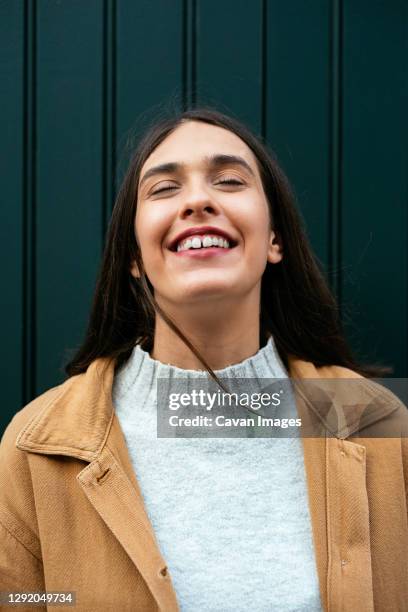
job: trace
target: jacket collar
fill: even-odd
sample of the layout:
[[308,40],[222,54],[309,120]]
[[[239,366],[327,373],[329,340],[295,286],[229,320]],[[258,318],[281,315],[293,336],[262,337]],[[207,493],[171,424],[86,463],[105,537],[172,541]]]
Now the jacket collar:
[[[99,455],[104,446],[112,425],[114,410],[111,396],[114,374],[114,362],[109,363],[106,358],[99,358],[92,362],[85,373],[71,377],[58,387],[52,389],[44,394],[44,407],[28,424],[20,433],[16,443],[18,448],[28,451],[47,454],[60,454],[74,457],[91,462]],[[46,402],[48,393],[49,398]]]
[[[99,358],[92,362],[85,373],[70,378],[59,386],[50,390],[44,394],[44,406],[40,413],[35,415],[18,436],[16,443],[19,449],[37,453],[66,455],[91,462],[98,457],[104,447],[114,420],[114,409],[112,401],[112,388],[114,377],[114,362],[105,358]],[[349,369],[338,366],[327,366],[316,368],[313,364],[289,355],[289,375],[294,383],[295,390],[309,413],[320,422],[328,434],[340,439],[345,439],[365,427],[382,419],[398,408],[398,403],[395,396],[384,388]],[[350,398],[334,398],[328,383],[335,379],[359,379],[357,387],[358,395],[350,404]]]

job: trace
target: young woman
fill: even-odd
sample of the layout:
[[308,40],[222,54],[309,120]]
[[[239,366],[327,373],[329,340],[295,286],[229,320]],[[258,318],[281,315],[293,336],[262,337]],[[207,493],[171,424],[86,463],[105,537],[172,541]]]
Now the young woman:
[[[73,591],[75,609],[86,612],[106,610],[175,611],[336,611],[408,610],[408,539],[407,506],[408,450],[406,439],[358,437],[359,425],[354,409],[345,414],[347,425],[316,437],[274,437],[232,438],[159,437],[156,433],[159,379],[181,379],[186,391],[202,377],[218,380],[264,379],[358,379],[367,399],[358,405],[359,414],[379,396],[375,409],[376,420],[391,420],[404,409],[395,396],[368,379],[385,371],[356,363],[343,336],[336,303],[310,249],[286,176],[262,143],[237,121],[210,109],[195,109],[153,126],[135,151],[115,205],[85,341],[67,367],[68,380],[40,396],[16,414],[4,434],[0,448],[0,530],[0,591],[46,592],[45,598]],[[312,406],[296,397],[295,411]]]

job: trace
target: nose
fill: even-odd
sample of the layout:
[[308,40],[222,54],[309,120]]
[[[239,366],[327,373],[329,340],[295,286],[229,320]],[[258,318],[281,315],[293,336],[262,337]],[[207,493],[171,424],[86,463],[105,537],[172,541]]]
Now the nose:
[[200,217],[206,214],[219,214],[219,208],[217,204],[210,196],[206,190],[198,185],[192,186],[186,194],[185,198],[180,208],[179,214],[181,218],[184,218],[194,216]]

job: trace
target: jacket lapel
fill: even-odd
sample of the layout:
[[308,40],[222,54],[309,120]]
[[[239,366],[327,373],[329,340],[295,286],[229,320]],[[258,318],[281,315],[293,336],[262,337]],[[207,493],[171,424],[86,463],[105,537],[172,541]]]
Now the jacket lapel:
[[95,509],[115,536],[140,572],[154,597],[160,609],[167,612],[179,610],[177,600],[165,562],[160,552],[146,513],[140,493],[130,481],[128,476],[109,448],[105,446],[98,458],[90,464],[78,474],[77,478],[85,494]]
[[[374,612],[374,607],[370,542],[368,495],[366,480],[366,447],[345,438],[357,432],[360,426],[369,426],[399,408],[384,400],[373,382],[348,369],[336,366],[317,368],[312,364],[292,357],[290,361],[290,375],[294,383],[296,402],[299,415],[305,423],[313,422],[313,431],[319,431],[319,437],[303,437],[304,462],[308,489],[310,513],[322,604],[327,612],[346,610],[362,612]],[[338,397],[332,396],[334,379],[348,379],[335,387]],[[322,425],[320,431],[316,426],[317,422]]]

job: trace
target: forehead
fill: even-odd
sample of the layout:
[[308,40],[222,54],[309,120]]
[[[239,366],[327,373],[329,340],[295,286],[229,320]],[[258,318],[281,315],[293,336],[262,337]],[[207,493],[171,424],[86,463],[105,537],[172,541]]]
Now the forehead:
[[224,128],[196,121],[189,121],[176,128],[150,155],[141,169],[141,175],[154,166],[166,163],[179,162],[189,166],[199,165],[207,157],[217,154],[223,154],[241,156],[257,174],[257,166],[256,159],[250,148],[235,134]]

